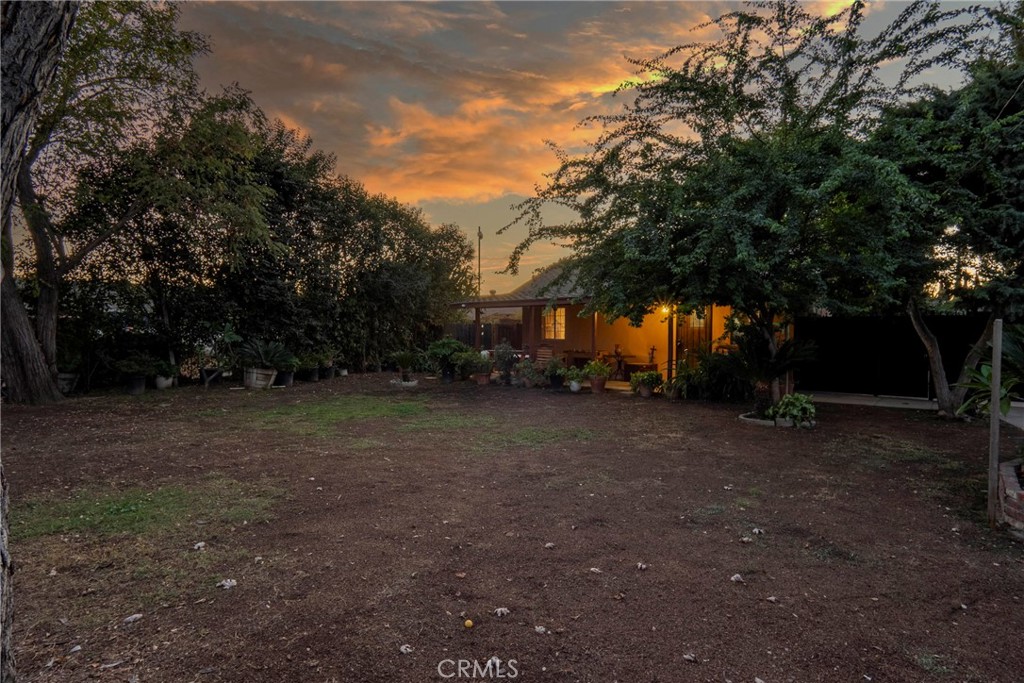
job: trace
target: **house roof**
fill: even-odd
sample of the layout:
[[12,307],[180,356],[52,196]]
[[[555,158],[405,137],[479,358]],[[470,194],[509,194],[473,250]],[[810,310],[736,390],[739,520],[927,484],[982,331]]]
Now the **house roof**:
[[538,305],[545,305],[549,303],[565,303],[587,299],[586,294],[577,285],[574,279],[556,284],[552,284],[564,270],[559,262],[538,272],[527,282],[508,293],[489,295],[457,301],[452,304],[461,307],[492,307]]

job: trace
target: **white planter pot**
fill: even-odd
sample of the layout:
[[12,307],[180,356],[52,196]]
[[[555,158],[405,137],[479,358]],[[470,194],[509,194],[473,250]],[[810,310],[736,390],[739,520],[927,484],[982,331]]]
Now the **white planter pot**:
[[580,392],[582,387],[582,383],[574,380],[569,382],[570,391],[574,393]]
[[160,390],[164,390],[169,388],[173,385],[174,377],[166,377],[157,375],[154,379],[154,384],[156,389]]

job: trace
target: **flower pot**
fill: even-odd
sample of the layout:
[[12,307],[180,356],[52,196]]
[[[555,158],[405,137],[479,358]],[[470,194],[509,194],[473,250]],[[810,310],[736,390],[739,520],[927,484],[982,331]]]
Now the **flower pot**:
[[278,372],[275,378],[273,386],[280,387],[292,387],[294,380],[294,371],[278,371]]
[[134,375],[128,377],[126,381],[126,392],[130,395],[141,395],[145,392],[146,382],[146,377],[142,375]]
[[579,393],[582,388],[582,382],[575,380],[571,380],[569,384],[570,391],[573,393]]
[[70,394],[74,389],[79,377],[78,373],[66,373],[62,372],[58,374],[58,387],[60,392],[65,395]]
[[549,381],[551,389],[562,389],[564,386],[564,382],[565,378],[561,375],[554,375],[549,377]]
[[338,374],[340,377],[344,377],[348,376],[348,369],[346,368],[339,368],[338,370]]
[[154,379],[154,385],[157,390],[165,390],[173,386],[174,378],[158,375]]
[[476,373],[473,375],[478,385],[485,386],[490,384],[490,373]]
[[535,385],[535,381],[531,378],[524,377],[522,380],[522,386],[526,388],[533,388]]
[[324,380],[333,379],[335,376],[335,369],[332,365],[327,367],[319,367],[319,379]]
[[268,389],[272,386],[277,373],[275,369],[253,368],[245,368],[244,373],[244,384],[245,388],[263,389]]
[[607,378],[603,377],[598,377],[596,376],[591,378],[590,383],[591,389],[593,393],[602,393],[606,391],[606,386]]
[[653,388],[645,385],[638,385],[638,393],[641,397],[646,398],[651,398],[653,395]]

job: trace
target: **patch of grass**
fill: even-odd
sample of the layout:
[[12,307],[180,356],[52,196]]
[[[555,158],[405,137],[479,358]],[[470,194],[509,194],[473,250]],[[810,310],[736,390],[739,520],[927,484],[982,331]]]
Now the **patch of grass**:
[[856,554],[837,545],[827,541],[823,541],[807,548],[810,555],[822,562],[830,563],[836,561],[851,562],[855,562],[859,559]]
[[489,415],[468,415],[451,412],[439,412],[417,417],[402,424],[401,428],[407,430],[450,430],[473,429],[491,429],[495,427],[496,421],[494,417]]
[[915,656],[915,662],[920,668],[929,673],[934,674],[947,674],[951,673],[951,669],[943,664],[944,657],[940,655],[931,653],[923,653]]
[[836,457],[857,462],[862,465],[876,469],[885,469],[894,464],[916,464],[937,466],[944,469],[957,469],[962,465],[944,453],[927,448],[919,444],[879,434],[867,434],[855,437],[844,437],[833,441],[826,445],[825,451]]
[[578,428],[538,427],[519,427],[506,430],[498,430],[488,433],[483,445],[488,449],[499,448],[503,449],[512,448],[538,448],[555,443],[564,442],[582,443],[593,439],[596,435],[591,430]]
[[347,448],[354,450],[365,450],[386,447],[387,443],[384,439],[369,437],[358,437],[347,441],[345,444]]
[[331,436],[340,422],[386,418],[405,418],[420,415],[427,410],[427,403],[421,399],[399,398],[387,398],[363,395],[348,395],[334,397],[324,400],[276,406],[258,411],[263,428],[280,430],[307,436]]
[[144,535],[172,527],[191,518],[237,523],[265,519],[272,504],[283,493],[275,487],[250,485],[227,479],[216,479],[193,486],[171,485],[152,490],[136,488],[116,492],[89,490],[78,491],[70,500],[37,499],[11,505],[10,527],[13,540],[23,540],[59,533],[88,533],[103,536],[118,534]]

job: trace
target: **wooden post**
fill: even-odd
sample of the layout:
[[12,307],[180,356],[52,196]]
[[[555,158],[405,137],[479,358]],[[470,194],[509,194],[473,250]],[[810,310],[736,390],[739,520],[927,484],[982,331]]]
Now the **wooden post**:
[[482,334],[481,311],[481,307],[475,307],[474,328],[474,341],[475,349],[479,351],[482,347]]
[[989,460],[988,477],[988,518],[990,527],[995,528],[997,524],[999,501],[998,481],[999,459],[999,435],[1001,415],[1000,406],[1001,393],[1002,319],[996,319],[993,324],[992,343],[992,360],[990,408]]

